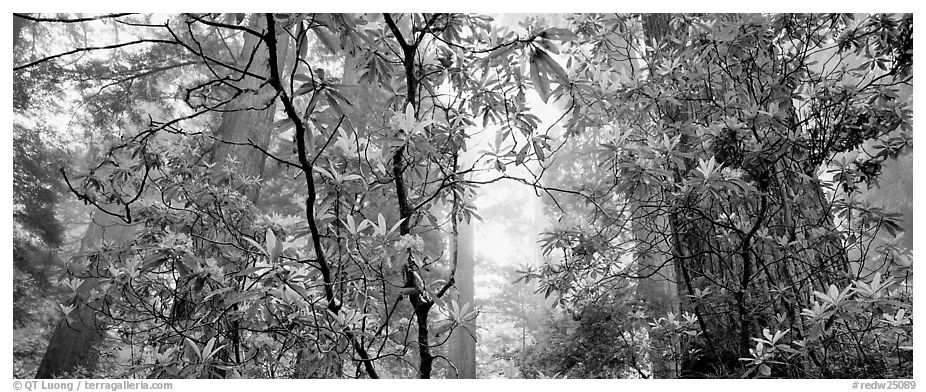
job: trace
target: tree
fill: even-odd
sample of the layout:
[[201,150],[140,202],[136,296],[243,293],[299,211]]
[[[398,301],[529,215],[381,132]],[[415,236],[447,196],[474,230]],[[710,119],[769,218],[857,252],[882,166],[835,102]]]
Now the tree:
[[[137,348],[132,365],[114,371],[153,377],[393,377],[474,376],[472,340],[467,339],[480,312],[473,308],[469,228],[478,215],[472,202],[479,185],[505,180],[534,189],[556,224],[540,239],[546,262],[523,272],[557,309],[542,345],[530,349],[540,366],[522,366],[528,376],[579,375],[653,377],[906,375],[911,371],[910,256],[902,244],[900,215],[857,197],[878,182],[884,164],[910,150],[912,111],[902,92],[912,83],[912,18],[908,15],[573,15],[565,26],[551,27],[542,18],[527,18],[520,33],[496,28],[491,19],[477,14],[183,14],[158,21],[147,15],[52,16],[19,15],[35,32],[44,29],[107,31],[91,42],[69,44],[71,33],[52,40],[74,49],[40,43],[14,66],[16,91],[43,90],[41,72],[66,80],[61,92],[78,92],[94,114],[80,117],[83,129],[117,129],[89,142],[86,163],[59,171],[69,192],[96,211],[79,255],[68,262],[72,295],[40,373],[48,377],[74,371],[77,358],[92,366],[97,341]],[[564,113],[544,129],[531,107],[535,95]],[[474,128],[487,129],[494,137],[485,150],[472,151]],[[63,339],[76,334],[84,339],[69,347]]]
[[[95,335],[71,354],[49,355],[69,363],[43,365],[42,376],[73,370],[74,358],[90,359],[90,350],[108,328],[117,326],[122,343],[145,348],[139,366],[130,369],[155,377],[347,375],[346,360],[358,367],[353,377],[379,377],[378,363],[408,356],[419,363],[411,374],[430,378],[435,358],[433,350],[474,317],[473,309],[442,298],[456,279],[444,252],[443,231],[476,215],[468,201],[474,185],[462,177],[475,167],[461,167],[456,160],[466,143],[465,128],[475,116],[498,117],[504,106],[526,112],[525,103],[513,100],[514,74],[503,70],[506,80],[490,87],[485,84],[497,76],[505,52],[530,45],[534,38],[494,37],[490,47],[480,46],[490,27],[485,17],[443,14],[405,15],[205,15],[183,15],[159,25],[127,14],[85,18],[32,16],[37,23],[76,23],[107,21],[149,29],[135,40],[90,46],[48,55],[14,67],[17,72],[58,64],[56,60],[75,53],[120,50],[146,44],[151,53],[172,53],[182,66],[165,66],[170,70],[192,67],[178,78],[183,105],[160,113],[102,147],[99,161],[84,171],[62,172],[72,194],[98,209],[85,242],[86,259],[73,262],[83,283],[72,280],[78,293],[72,310],[83,326],[59,328],[48,352],[63,349],[62,336],[75,332]],[[369,91],[385,91],[391,100],[358,110],[348,97],[353,77],[338,78],[320,57],[309,56],[310,40],[326,50],[348,49],[362,74],[355,81]],[[282,187],[284,176],[301,180],[301,189],[290,187],[302,204],[302,216],[279,215],[256,197],[263,182]],[[115,85],[164,71],[148,69],[115,81]],[[448,100],[434,91],[446,83],[456,92]],[[124,229],[111,238],[101,229],[111,224]],[[402,329],[412,327],[417,338],[402,339]],[[388,371],[404,376],[409,368],[387,366]],[[209,131],[209,118],[220,118],[216,132]],[[241,56],[229,47],[243,41]],[[263,172],[265,157],[276,166]],[[469,274],[461,262],[461,282]],[[277,178],[257,178],[261,173]]]
[[[268,133],[259,131],[269,128],[273,114],[272,89],[260,87],[259,80],[242,74],[244,81],[240,86],[232,86],[243,93],[243,98],[229,99],[217,134],[220,141],[214,150],[213,160],[227,159],[245,162],[239,168],[243,176],[259,176],[263,170],[265,156],[259,152],[269,144]],[[89,294],[99,286],[99,280],[91,278],[84,281],[78,290],[80,294],[71,302],[65,305],[76,309],[74,324],[66,318],[58,324],[37,374],[36,378],[50,378],[73,372],[80,366],[92,372],[97,362],[98,351],[96,347],[104,337],[104,327],[99,324],[92,305],[86,304]],[[134,237],[137,225],[128,225],[120,219],[131,220],[130,215],[124,218],[110,213],[96,212],[82,242],[81,253],[97,248],[104,242],[112,242],[116,247],[123,246]],[[251,58],[257,72],[266,72],[261,67],[267,67],[266,51],[256,51],[257,37],[249,37],[245,41],[240,58]],[[259,18],[252,18],[250,27],[260,29],[263,21]],[[246,192],[256,202],[257,188],[252,188]],[[110,206],[100,207],[102,211],[112,211],[121,206],[115,204]],[[127,202],[124,207],[128,215],[129,207]],[[248,145],[252,138],[258,142]],[[249,64],[239,64],[247,69]]]
[[[455,260],[452,276],[454,286],[459,290],[455,301],[458,305],[475,307],[474,288],[474,281],[475,261],[473,255],[473,229],[471,225],[465,222],[461,222],[454,229],[452,247]],[[471,379],[476,379],[476,325],[475,320],[464,320],[461,324],[462,328],[455,329],[450,339],[449,351],[451,362],[455,365],[456,371],[448,374],[448,378]]]
[[[803,319],[820,294],[848,285],[864,284],[872,272],[858,274],[839,239],[871,238],[876,225],[869,217],[898,229],[892,215],[862,207],[864,212],[852,229],[838,224],[840,198],[831,198],[838,187],[850,194],[865,175],[853,168],[867,163],[841,158],[867,140],[886,146],[877,157],[895,156],[909,147],[909,105],[897,97],[900,87],[911,82],[907,15],[868,15],[857,21],[847,15],[745,15],[673,16],[666,22],[670,33],[661,39],[645,33],[646,47],[639,44],[643,29],[638,18],[590,15],[576,18],[576,28],[594,47],[572,53],[579,77],[573,94],[584,117],[573,121],[571,132],[615,128],[605,146],[607,164],[615,175],[588,193],[606,194],[615,189],[639,216],[652,215],[654,239],[645,245],[661,250],[678,281],[682,312],[690,312],[699,329],[681,341],[681,374],[687,376],[746,374],[803,376],[853,374],[850,368],[835,369],[823,355],[845,355],[862,361],[870,355],[853,347],[825,325]],[[791,331],[795,346],[790,347],[788,366],[773,370],[761,357],[768,353],[752,344],[762,330]],[[619,79],[606,70],[626,68],[634,52],[642,54],[644,78]],[[887,371],[893,361],[905,362],[903,355],[894,360],[864,365]],[[873,338],[877,332],[864,326],[849,334]],[[831,302],[835,314],[853,319],[838,303]],[[904,299],[905,285],[900,283],[891,294]],[[836,169],[833,181],[818,173]],[[644,197],[633,191],[641,186],[650,189]],[[862,311],[879,312],[863,301]],[[676,313],[662,320],[673,324]],[[779,336],[767,335],[764,345]],[[888,311],[906,310],[906,304]],[[881,157],[867,161],[876,166]],[[596,60],[590,53],[605,54]]]

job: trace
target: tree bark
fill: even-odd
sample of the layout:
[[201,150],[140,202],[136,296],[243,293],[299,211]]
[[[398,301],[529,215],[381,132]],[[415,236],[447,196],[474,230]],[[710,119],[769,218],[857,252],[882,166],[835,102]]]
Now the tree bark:
[[[105,338],[105,328],[100,322],[89,298],[92,290],[98,287],[100,282],[95,278],[88,278],[81,283],[74,298],[66,302],[65,306],[73,306],[72,312],[57,323],[35,377],[40,379],[55,378],[75,372],[80,367],[93,374],[98,364],[99,350],[98,346]],[[81,242],[79,254],[90,252],[100,247],[103,241],[111,242],[117,247],[123,246],[133,239],[139,225],[129,225],[116,217],[97,211],[93,213],[87,232]]]
[[[266,158],[264,151],[268,148],[275,109],[276,90],[264,80],[245,75],[238,86],[246,92],[230,102],[223,115],[220,127],[215,133],[219,140],[211,155],[212,162],[222,163],[228,159],[235,160],[241,164],[239,173],[244,176],[259,177],[263,175]],[[266,47],[257,48],[262,38],[247,34],[239,59],[246,61],[255,50],[251,72],[269,79],[269,53]],[[257,31],[263,31],[267,26],[263,16],[253,15],[249,26]],[[277,52],[278,64],[285,64],[289,45],[278,45]],[[259,198],[259,188],[245,189],[244,194],[255,204]],[[286,29],[279,29],[278,42],[288,42],[288,34]]]
[[27,20],[14,15],[13,18],[13,47],[14,53],[17,52],[22,43],[22,31],[28,21]]
[[[471,310],[475,306],[474,299],[474,269],[473,244],[473,226],[465,221],[458,224],[458,237],[454,239],[457,252],[457,259],[456,270],[454,274],[454,285],[457,289],[457,304],[461,307],[468,303]],[[462,326],[455,328],[451,334],[449,348],[449,358],[456,368],[456,372],[450,371],[447,378],[476,379],[476,340],[474,335],[476,328],[476,320],[464,321]]]
[[[670,257],[671,247],[668,240],[669,224],[665,213],[645,206],[652,198],[649,189],[636,191],[638,196],[631,202],[633,211],[632,222],[633,233],[637,248],[638,266],[637,274],[642,278],[638,280],[635,294],[636,299],[646,304],[643,311],[647,319],[658,319],[670,313],[679,314],[679,300],[674,258]],[[675,354],[680,350],[676,337],[657,329],[650,329],[649,357],[652,363],[652,378],[677,378]]]

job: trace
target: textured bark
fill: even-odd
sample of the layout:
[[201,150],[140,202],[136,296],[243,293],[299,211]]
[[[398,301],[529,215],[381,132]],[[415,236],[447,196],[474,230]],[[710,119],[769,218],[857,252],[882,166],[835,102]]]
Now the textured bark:
[[15,53],[18,50],[22,43],[22,31],[26,24],[27,20],[13,15],[13,49]]
[[[454,285],[457,289],[457,302],[460,307],[470,303],[470,309],[474,308],[474,270],[473,243],[473,227],[464,221],[458,224],[458,237],[454,239],[457,252],[456,270],[454,274]],[[448,378],[471,379],[476,379],[476,360],[475,356],[476,342],[474,335],[476,328],[475,319],[464,324],[466,328],[458,327],[454,329],[449,341],[448,354],[450,360],[456,368],[456,373],[451,370],[448,374]]]
[[[24,39],[23,35],[25,28],[32,22],[26,19],[15,16],[13,18],[13,43],[12,52],[14,64],[21,63],[24,58],[28,58],[24,45]],[[15,72],[13,76],[13,105],[14,109],[21,109],[28,105],[29,99],[28,88],[23,87],[23,76],[21,72]]]
[[[276,90],[263,80],[252,76],[244,76],[237,87],[247,91],[233,100],[225,109],[230,111],[224,113],[220,127],[215,133],[219,141],[211,156],[213,162],[222,163],[229,159],[235,160],[241,164],[239,174],[255,178],[263,175],[266,157],[262,150],[268,149],[274,113]],[[265,78],[269,78],[269,53],[266,46],[262,45],[256,49],[249,71]],[[262,38],[247,34],[239,59],[245,63]],[[279,29],[278,41],[287,43],[278,47],[277,52],[278,64],[285,64],[288,51],[288,36],[286,29]],[[251,28],[257,31],[266,30],[266,22],[262,16],[253,15],[249,23]],[[259,188],[245,189],[244,194],[255,203],[259,197]],[[238,64],[241,68],[246,64]]]
[[[72,312],[56,324],[45,353],[36,373],[36,378],[55,378],[74,371],[81,367],[92,373],[97,368],[99,352],[98,345],[104,340],[105,330],[98,320],[97,313],[92,306],[92,302],[88,302],[92,290],[99,286],[99,281],[94,278],[84,279],[77,291],[77,295],[64,305],[73,306]],[[118,218],[97,211],[92,215],[92,220],[81,242],[79,255],[92,251],[100,246],[103,241],[112,242],[116,247],[124,245],[133,239],[138,225],[128,225]],[[82,271],[77,275],[85,275],[88,271]]]
[[[644,206],[651,197],[648,190],[640,190],[632,204],[633,215],[632,220],[633,233],[637,248],[638,266],[638,275],[642,277],[637,283],[635,295],[638,300],[646,304],[644,311],[647,319],[666,317],[667,312],[679,313],[679,305],[675,260],[670,256],[671,248],[667,235],[670,231],[665,213]],[[652,378],[675,378],[677,374],[677,366],[673,357],[678,351],[678,344],[673,336],[668,336],[658,329],[650,329],[649,357],[652,363]]]

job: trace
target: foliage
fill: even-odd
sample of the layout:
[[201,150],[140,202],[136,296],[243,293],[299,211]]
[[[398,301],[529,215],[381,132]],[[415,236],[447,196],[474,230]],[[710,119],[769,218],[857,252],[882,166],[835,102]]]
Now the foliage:
[[[740,375],[769,372],[756,362],[748,370],[734,359],[750,356],[751,338],[778,315],[798,340],[818,337],[797,313],[810,306],[811,292],[880,274],[891,274],[905,263],[892,256],[875,268],[867,261],[876,255],[857,252],[849,259],[852,249],[885,249],[873,240],[899,232],[899,215],[857,200],[860,185],[876,179],[882,162],[910,151],[912,107],[903,94],[912,83],[910,49],[911,16],[790,15],[678,15],[662,20],[656,17],[581,15],[572,20],[583,42],[567,54],[575,80],[570,96],[574,113],[563,137],[605,138],[599,159],[609,171],[584,183],[580,192],[592,207],[574,224],[550,232],[547,250],[572,250],[539,272],[542,278],[567,284],[550,286],[563,295],[579,287],[635,275],[636,263],[602,278],[599,271],[583,267],[590,260],[620,266],[618,255],[634,249],[637,255],[657,253],[680,280],[681,307],[694,314],[702,330],[697,339],[680,336],[684,363],[681,375]],[[873,357],[865,345],[850,353],[827,345],[810,347],[813,365],[787,371],[787,377],[849,377],[858,375],[833,364]],[[875,339],[879,332],[854,323],[859,316],[840,313],[856,338]],[[894,342],[894,359],[868,365],[882,370],[905,361]],[[634,225],[644,231],[616,233],[600,240],[601,227],[630,229]],[[851,346],[852,338],[838,334],[833,337],[844,348]],[[903,300],[885,311],[893,312],[910,304]],[[706,298],[695,295],[711,289],[715,294]],[[591,245],[595,252],[574,252]],[[898,255],[909,251],[895,248]]]
[[554,312],[544,324],[537,342],[530,346],[520,362],[521,371],[528,378],[540,378],[544,375],[557,378],[636,378],[645,376],[643,358],[638,349],[641,344],[639,330],[644,323],[642,319],[627,316],[633,312],[626,302],[610,300],[590,304],[579,310]]
[[[882,281],[880,273],[875,273],[869,282],[858,280],[841,290],[832,284],[826,292],[813,291],[815,298],[812,308],[802,309],[803,329],[809,331],[805,339],[795,339],[787,336],[791,329],[776,330],[773,334],[768,328],[763,330],[763,336],[751,338],[756,344],[755,349],[750,349],[750,357],[741,359],[747,363],[747,375],[766,376],[777,374],[786,375],[800,370],[788,369],[803,362],[812,363],[825,373],[811,375],[825,378],[831,375],[848,376],[877,375],[884,378],[901,377],[912,372],[912,328],[910,288],[900,281],[892,279]],[[820,358],[815,352],[831,352],[837,354]],[[785,316],[779,315],[778,320],[780,325]]]
[[[87,281],[97,281],[86,300],[106,325],[114,326],[125,345],[142,347],[138,363],[125,373],[162,377],[379,376],[375,364],[394,357],[420,366],[392,368],[382,375],[430,377],[434,357],[430,346],[440,346],[459,321],[473,317],[471,305],[457,305],[431,295],[447,272],[442,236],[452,219],[470,220],[475,214],[466,201],[474,188],[461,177],[475,168],[460,166],[456,155],[466,147],[463,129],[477,117],[499,120],[504,107],[524,114],[528,108],[512,96],[518,82],[498,54],[509,51],[548,61],[532,41],[543,38],[535,31],[529,39],[490,35],[489,17],[441,14],[407,15],[188,15],[174,17],[138,41],[156,45],[141,53],[120,53],[118,66],[109,68],[95,58],[68,70],[100,85],[129,71],[131,80],[149,71],[164,79],[178,68],[172,64],[191,62],[190,74],[178,79],[186,108],[159,107],[159,118],[137,127],[140,112],[128,115],[119,139],[110,140],[99,159],[85,170],[63,170],[69,188],[80,200],[139,228],[133,240],[123,244],[106,244],[71,264],[75,276],[66,283],[75,291]],[[247,143],[279,165],[270,186],[290,190],[294,197],[261,205],[254,195],[267,181],[246,174],[254,162],[201,159],[229,141],[192,120],[212,115],[228,116],[244,107],[249,81],[256,76],[278,97],[283,118],[273,124],[275,138],[265,146],[248,139]],[[307,50],[310,38],[319,44],[312,50],[337,52],[344,47],[353,57],[345,58],[344,80],[357,70],[362,88],[391,97],[371,111],[352,104],[348,86]],[[168,66],[143,70],[131,66],[140,56],[175,57]],[[106,118],[128,108],[100,101]],[[521,114],[524,136],[534,131],[530,115]],[[458,95],[444,98],[433,91],[449,84]],[[242,63],[232,47],[240,47],[244,57],[264,60]],[[32,61],[30,68],[53,61],[48,57]],[[281,179],[297,179],[302,186],[289,187]],[[102,19],[131,20],[130,16],[109,16]],[[284,215],[277,211],[298,211],[301,215]]]
[[[77,306],[89,306],[108,331],[103,367],[88,375],[195,378],[282,377],[428,377],[448,372],[442,348],[452,331],[481,312],[443,297],[457,254],[446,245],[458,222],[480,220],[472,201],[479,185],[509,178],[540,193],[558,223],[540,239],[547,262],[524,270],[522,279],[558,306],[529,349],[524,338],[516,360],[529,377],[652,377],[657,365],[675,364],[683,377],[903,377],[911,375],[912,258],[900,239],[904,216],[863,197],[882,177],[882,168],[912,150],[912,15],[573,15],[567,27],[550,27],[541,19],[525,20],[522,33],[498,28],[487,15],[427,14],[263,14],[103,15],[80,21],[19,15],[32,23],[31,55],[18,48],[14,79],[23,117],[42,118],[34,103],[64,94],[44,87],[42,74],[81,100],[87,112],[76,121],[89,136],[85,163],[66,167],[37,131],[14,123],[20,231],[54,246],[63,236],[53,213],[61,183],[99,216],[124,222],[130,240],[88,248],[68,262],[68,277],[60,280]],[[656,281],[657,273],[677,277],[669,315],[658,314],[655,299],[641,298],[640,284]],[[565,112],[544,130],[530,103],[534,95]],[[17,292],[25,305],[43,296],[28,288],[43,277],[16,273]],[[77,41],[78,31],[47,22],[107,31],[93,43]],[[486,150],[473,151],[473,129],[490,129],[493,137]],[[30,271],[40,250],[22,247],[17,272]],[[67,33],[43,45],[41,29]],[[67,319],[77,307],[63,304],[55,311]],[[522,312],[516,318],[523,332],[532,316]],[[61,60],[82,52],[95,54],[68,63]],[[661,261],[653,273],[641,273],[652,260]],[[40,347],[30,336],[22,353]]]

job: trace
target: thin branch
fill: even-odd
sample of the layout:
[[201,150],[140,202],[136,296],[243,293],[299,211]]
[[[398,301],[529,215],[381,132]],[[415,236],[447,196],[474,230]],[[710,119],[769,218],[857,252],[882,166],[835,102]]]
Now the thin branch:
[[26,64],[18,66],[14,66],[13,71],[19,71],[58,58],[78,53],[99,50],[104,50],[117,49],[123,47],[139,44],[151,43],[172,44],[176,44],[177,42],[168,40],[154,39],[141,39],[133,41],[103,46],[78,48],[65,52],[42,58]]
[[17,17],[35,22],[67,23],[76,23],[107,19],[132,15],[135,13],[118,13],[108,14],[92,17],[68,19],[66,18],[51,18],[35,17],[28,14],[14,13],[13,15]]

